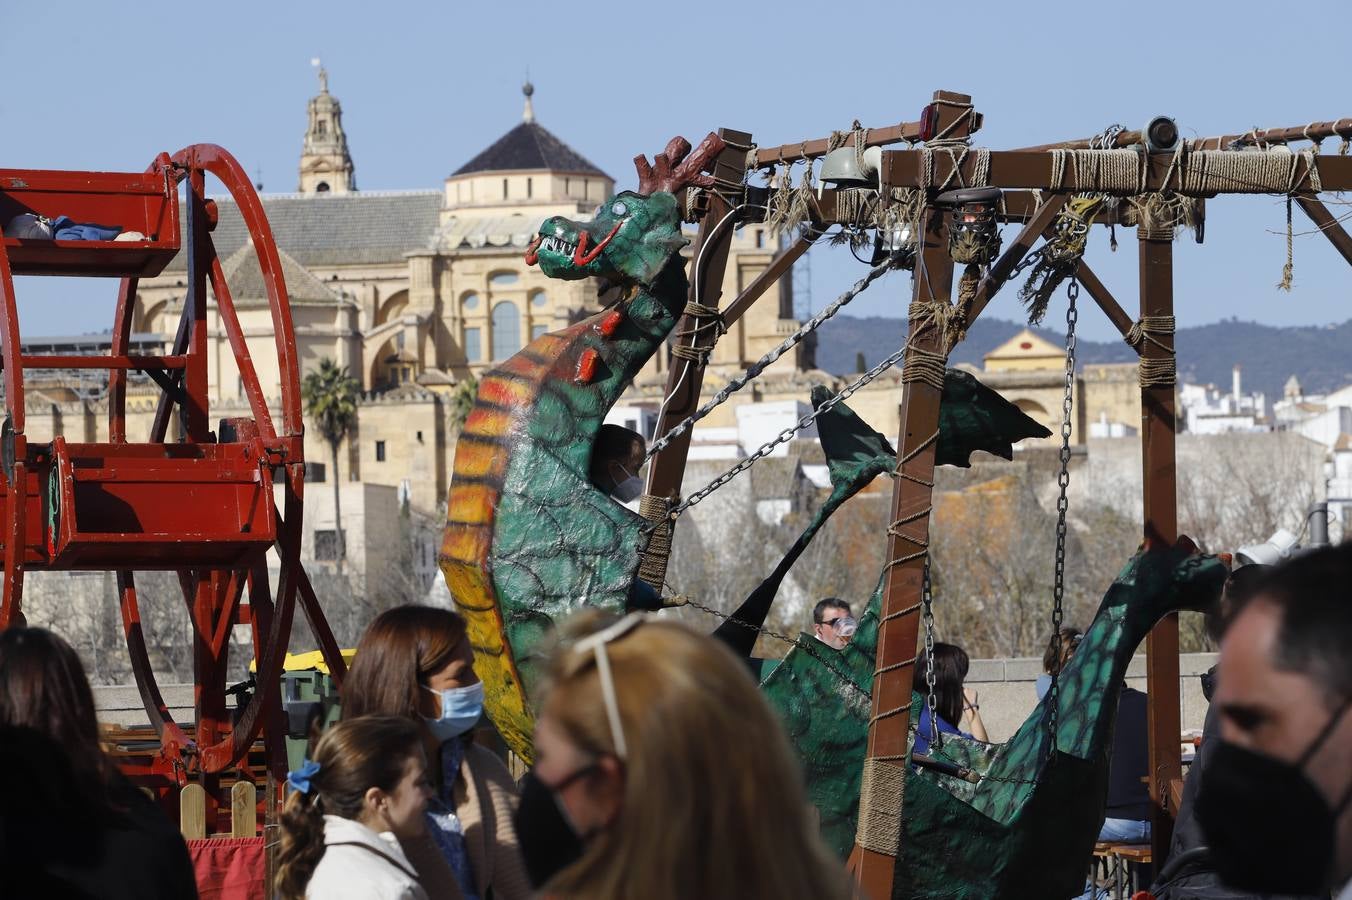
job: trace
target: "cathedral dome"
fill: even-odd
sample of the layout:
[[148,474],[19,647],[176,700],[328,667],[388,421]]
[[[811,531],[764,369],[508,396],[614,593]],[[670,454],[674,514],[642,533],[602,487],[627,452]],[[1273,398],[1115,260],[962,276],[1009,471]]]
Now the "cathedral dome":
[[532,100],[534,88],[528,81],[522,88],[526,99],[523,121],[454,172],[452,178],[490,172],[547,171],[610,178],[602,170],[535,121]]
[[[451,227],[450,246],[458,246],[465,237],[459,233],[469,226],[465,217],[497,219],[483,238],[492,245],[496,235],[530,236],[544,219],[552,215],[576,216],[587,213],[613,193],[614,181],[606,173],[536,121],[532,100],[535,87],[528,82],[523,86],[524,104],[522,121],[446,178],[446,200],[443,209],[443,225]],[[516,237],[502,239],[515,243]]]

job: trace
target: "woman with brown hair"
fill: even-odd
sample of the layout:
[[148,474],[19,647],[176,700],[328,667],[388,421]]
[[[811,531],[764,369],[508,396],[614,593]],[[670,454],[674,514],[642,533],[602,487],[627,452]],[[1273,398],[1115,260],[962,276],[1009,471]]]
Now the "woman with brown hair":
[[409,604],[387,610],[374,619],[362,637],[342,690],[343,716],[397,715],[417,724],[423,736],[434,793],[427,810],[427,832],[420,837],[400,838],[403,849],[417,870],[423,886],[432,897],[460,894],[467,900],[527,900],[531,896],[511,819],[516,803],[516,788],[503,762],[490,751],[473,743],[471,731],[482,715],[483,687],[472,667],[473,657],[462,618],[450,610]]
[[517,825],[531,879],[552,900],[747,900],[843,900],[851,895],[847,877],[817,834],[803,786],[802,772],[777,718],[736,656],[724,645],[678,624],[657,622],[633,615],[593,633],[600,617],[590,613],[568,625],[541,700],[535,735],[536,764],[524,781]]
[[281,819],[281,846],[277,862],[276,889],[283,900],[429,900],[398,841],[419,836],[425,829],[424,815],[430,795],[420,729],[403,717],[371,716],[345,720],[327,730],[317,743],[313,760],[287,777],[292,791]]
[[[913,753],[925,755],[938,734],[951,734],[984,742],[988,741],[988,735],[981,717],[978,693],[964,685],[970,666],[970,659],[965,650],[958,645],[937,642],[933,645],[932,664],[936,718],[932,718],[928,703],[923,704],[918,718]],[[931,654],[922,653],[917,660],[914,677],[914,690],[928,700],[931,665]]]
[[12,627],[0,632],[0,728],[5,731],[0,806],[5,841],[4,890],[18,896],[136,898],[140,900],[194,898],[198,895],[192,865],[183,838],[161,810],[119,772],[100,746],[93,694],[78,656],[62,638],[41,628]]

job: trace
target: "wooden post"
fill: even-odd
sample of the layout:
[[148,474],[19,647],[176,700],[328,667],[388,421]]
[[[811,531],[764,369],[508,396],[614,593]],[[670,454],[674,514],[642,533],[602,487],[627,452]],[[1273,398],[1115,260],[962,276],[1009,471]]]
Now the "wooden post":
[[[731,213],[738,198],[710,191],[708,208],[700,224],[692,256],[689,300],[708,307],[718,307],[734,228],[732,221],[718,227]],[[665,395],[670,398],[656,429],[656,435],[661,436],[694,412],[699,404],[705,365],[698,361],[672,357]],[[687,431],[672,441],[652,459],[647,479],[646,495],[672,501],[679,496],[692,433]],[[713,174],[719,181],[742,185],[745,177],[746,148],[752,141],[751,134],[724,128],[717,133],[730,144],[718,155]],[[639,576],[657,591],[662,591],[673,523],[666,521],[653,536],[651,555],[646,554]],[[694,349],[710,351],[718,336],[716,329],[705,328],[690,339]],[[701,321],[686,313],[677,324],[676,333],[691,331]],[[644,501],[645,514],[654,519],[661,511],[653,509]]]
[[[1174,811],[1169,804],[1169,782],[1181,777],[1180,730],[1179,634],[1177,614],[1171,614],[1154,627],[1147,640],[1150,791],[1153,803],[1152,850],[1157,867],[1166,861],[1172,837]],[[1147,541],[1171,545],[1177,540],[1175,436],[1176,432],[1175,386],[1173,378],[1164,383],[1141,387],[1144,534]],[[1150,232],[1139,228],[1140,316],[1173,316],[1172,231]],[[1173,358],[1173,334],[1154,334],[1168,349],[1149,341],[1142,342],[1142,361]]]
[[[903,385],[898,443],[901,476],[895,479],[886,557],[889,562],[882,600],[864,778],[869,778],[870,767],[880,765],[903,766],[908,740],[909,712],[920,619],[920,605],[928,545],[935,449],[932,438],[937,432],[941,390],[922,381],[907,381]],[[927,206],[913,283],[913,302],[950,301],[954,265],[949,254],[947,221],[944,212]],[[848,862],[856,883],[871,900],[887,900],[892,897],[896,849],[868,848],[857,842]],[[960,139],[968,136],[970,96],[939,91],[933,97],[940,102],[940,132],[956,122],[948,136]],[[946,339],[927,317],[909,316],[908,346],[946,355]],[[899,819],[902,797],[895,797]]]

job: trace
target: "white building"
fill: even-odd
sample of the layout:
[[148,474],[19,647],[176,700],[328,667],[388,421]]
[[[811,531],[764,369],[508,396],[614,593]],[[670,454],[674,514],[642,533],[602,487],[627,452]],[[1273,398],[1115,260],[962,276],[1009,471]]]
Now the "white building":
[[1335,540],[1352,536],[1352,434],[1341,434],[1330,453],[1330,462],[1326,465],[1327,485],[1327,493],[1329,508],[1331,538]]
[[[1241,367],[1237,364],[1233,369],[1230,392],[1223,392],[1214,385],[1183,384],[1179,389],[1179,399],[1186,431],[1195,434],[1217,434],[1233,432],[1254,432],[1270,430],[1265,394],[1259,393],[1245,394],[1242,390]],[[1103,434],[1094,437],[1118,436]]]

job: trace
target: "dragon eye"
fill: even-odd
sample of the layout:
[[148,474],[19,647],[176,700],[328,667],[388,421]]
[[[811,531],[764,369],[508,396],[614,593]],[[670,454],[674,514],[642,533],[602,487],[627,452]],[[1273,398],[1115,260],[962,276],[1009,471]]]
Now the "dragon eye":
[[616,201],[611,207],[610,212],[615,216],[624,216],[628,214],[628,208],[626,204],[620,201]]

